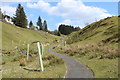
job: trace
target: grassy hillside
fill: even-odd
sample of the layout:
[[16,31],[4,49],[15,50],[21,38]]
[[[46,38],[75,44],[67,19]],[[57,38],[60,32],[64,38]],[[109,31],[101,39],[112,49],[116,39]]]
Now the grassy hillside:
[[79,42],[81,44],[86,44],[97,43],[104,42],[102,43],[118,44],[119,40],[118,39],[119,34],[118,36],[118,17],[114,16],[115,17],[109,17],[93,23],[89,25],[77,32],[75,32],[69,35],[68,40],[67,38],[67,43],[70,44]]
[[[60,38],[57,38],[59,37],[47,33],[42,31],[38,31],[21,28],[7,23],[1,22],[0,23],[2,25],[0,29],[1,32],[2,30],[2,42],[0,44],[2,44],[2,62],[0,59],[0,64],[2,65],[2,69],[1,69],[3,73],[2,72],[2,77],[5,78],[61,78],[59,77],[63,78],[65,74],[66,69],[64,63],[64,61],[62,59],[58,58],[53,55],[49,54],[48,50],[47,50],[49,46],[56,43],[55,40]],[[42,72],[40,70],[40,65],[38,61],[38,52],[36,44],[31,44],[32,42],[36,42],[34,41],[39,41],[44,44],[44,51],[43,60],[44,70],[46,71]],[[27,44],[29,43],[30,44],[29,59],[28,61],[26,58]]]
[[58,52],[62,54],[64,54],[72,57],[82,62],[91,69],[94,73],[94,77],[97,78],[118,78],[119,73],[118,72],[118,59],[120,56],[118,48],[119,39],[117,38],[120,36],[118,32],[118,17],[114,16],[115,17],[109,17],[93,23],[85,27],[79,31],[71,33],[67,38],[66,40],[67,44],[66,46],[60,45],[55,47],[54,49]]
[[[22,46],[20,45],[25,44],[35,41],[39,41],[43,43],[50,43],[55,39],[59,37],[52,35],[51,35],[47,33],[42,31],[38,31],[26,29],[11,25],[6,23],[2,23],[2,27],[3,25],[2,30],[2,41],[3,49],[8,49],[6,50],[13,48],[12,45],[12,41],[14,45],[14,47],[17,46]],[[1,25],[1,21],[0,23]]]

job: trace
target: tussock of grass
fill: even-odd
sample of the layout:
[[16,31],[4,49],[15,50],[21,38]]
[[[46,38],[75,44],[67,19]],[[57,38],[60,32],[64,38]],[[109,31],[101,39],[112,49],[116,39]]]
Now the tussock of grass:
[[50,54],[48,55],[47,55],[43,57],[43,61],[47,61],[47,65],[45,62],[45,65],[46,67],[51,66],[58,64],[63,64],[64,63],[63,59],[55,57],[56,56]]
[[106,45],[102,43],[100,44],[90,44],[79,46],[81,45],[67,45],[67,47],[61,46],[57,46],[53,48],[59,53],[67,55],[79,60],[81,62],[82,62],[90,68],[91,68],[95,75],[93,76],[96,78],[118,78],[118,59],[120,56],[118,48],[114,47],[115,46]]
[[88,44],[90,45],[78,46],[80,45],[72,46],[74,45],[70,46],[65,47],[67,48],[60,46],[56,48],[60,51],[62,52],[60,53],[64,53],[71,56],[77,55],[75,56],[83,56],[87,55],[91,58],[89,59],[96,58],[100,58],[98,59],[106,58],[111,59],[120,57],[120,54],[118,54],[118,50],[119,52],[118,48],[107,46],[109,45],[97,44],[99,45],[95,44]]

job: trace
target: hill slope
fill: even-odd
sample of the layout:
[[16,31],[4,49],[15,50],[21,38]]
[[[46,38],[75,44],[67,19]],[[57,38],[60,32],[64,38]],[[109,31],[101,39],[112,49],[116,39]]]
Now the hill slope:
[[3,25],[2,30],[2,43],[3,47],[1,48],[6,49],[7,49],[7,50],[12,48],[12,44],[14,44],[14,48],[16,46],[20,46],[20,45],[29,43],[35,41],[39,41],[43,43],[51,43],[49,42],[54,41],[52,40],[58,38],[55,36],[42,31],[38,31],[26,29],[22,28],[12,25],[5,23],[1,22],[0,21],[0,25],[2,23],[2,27]]
[[109,17],[93,23],[87,26],[79,31],[71,33],[67,38],[67,43],[66,47],[65,45],[56,46],[54,49],[59,53],[70,56],[74,58],[88,66],[94,73],[94,78],[118,78],[118,59],[120,56],[118,53],[119,50],[118,45],[118,44],[120,41],[118,38],[120,36],[118,32],[118,17],[114,16],[113,17]]
[[118,37],[119,36],[118,33],[118,17],[114,16],[113,17],[109,17],[93,23],[87,26],[79,31],[73,33],[69,35],[68,40],[67,38],[67,43],[70,44],[74,43],[79,42],[82,44],[97,43],[101,42],[108,43],[115,43],[115,44],[119,42]]
[[[44,46],[43,57],[42,55],[44,70],[42,73],[41,70],[40,65],[38,60],[39,60],[38,56],[38,52],[36,44],[32,44],[30,43],[32,42],[39,41],[43,43],[52,45],[53,43],[55,44],[54,40],[59,39],[58,37],[47,33],[42,31],[38,31],[21,28],[7,23],[1,22],[0,23],[1,25],[2,23],[2,28],[0,25],[0,31],[2,31],[2,38],[2,42],[0,42],[3,46],[2,47],[2,54],[0,62],[0,67],[2,64],[2,68],[0,70],[3,70],[0,72],[0,76],[2,73],[2,78],[59,78],[59,77],[63,78],[65,73],[66,67],[65,69],[64,61],[60,58],[58,58],[53,55],[49,54],[48,49],[49,46],[47,45]],[[28,43],[32,45],[30,45],[29,52],[29,56],[28,61],[26,58],[28,57],[26,56],[27,50],[27,45]]]

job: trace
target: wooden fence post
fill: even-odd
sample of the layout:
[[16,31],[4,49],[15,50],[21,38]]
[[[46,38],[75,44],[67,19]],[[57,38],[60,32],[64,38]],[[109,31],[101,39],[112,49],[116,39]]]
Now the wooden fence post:
[[43,57],[44,47],[42,43],[41,43],[40,42],[41,48],[41,54]]
[[27,61],[29,58],[29,43],[27,46]]
[[39,57],[39,61],[41,68],[42,71],[44,71],[44,69],[42,59],[41,51],[40,47],[40,43],[38,41],[37,44]]

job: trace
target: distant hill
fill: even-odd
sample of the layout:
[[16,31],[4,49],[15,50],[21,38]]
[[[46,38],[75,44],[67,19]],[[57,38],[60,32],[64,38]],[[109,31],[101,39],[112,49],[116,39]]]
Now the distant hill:
[[2,22],[0,22],[1,25],[2,23],[2,28],[0,28],[2,32],[2,43],[0,43],[0,44],[4,45],[1,47],[4,49],[8,49],[6,50],[11,49],[12,49],[12,41],[14,43],[14,47],[17,46],[21,45],[25,43],[25,44],[30,43],[34,41],[39,41],[43,43],[49,43],[58,37],[55,36],[50,34],[47,33],[47,32],[32,30],[18,27],[8,23]]
[[112,44],[110,43],[117,44],[119,41],[120,43],[120,40],[117,38],[120,37],[120,35],[118,35],[118,17],[116,16],[112,16],[114,17],[109,17],[93,23],[89,25],[88,25],[79,31],[71,33],[68,37],[67,42],[69,44],[76,43],[78,42],[82,44],[98,43],[102,42],[104,43],[108,43]]

